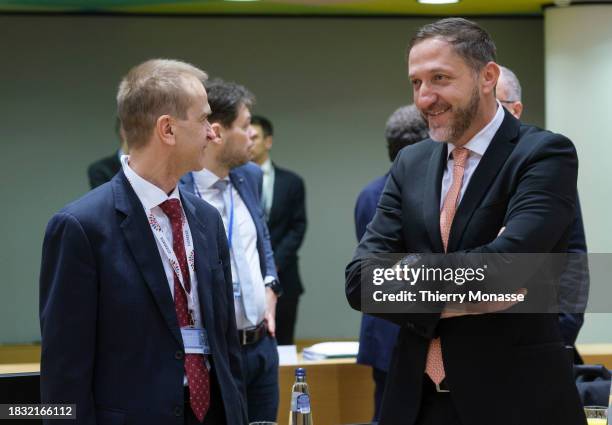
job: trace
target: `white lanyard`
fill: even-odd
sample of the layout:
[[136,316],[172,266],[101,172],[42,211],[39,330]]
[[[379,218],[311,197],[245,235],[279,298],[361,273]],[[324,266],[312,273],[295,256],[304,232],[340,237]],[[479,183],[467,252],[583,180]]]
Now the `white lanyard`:
[[[154,235],[160,243],[163,251],[169,261],[172,268],[181,285],[181,286],[187,297],[189,312],[193,321],[195,321],[194,310],[195,301],[194,296],[193,286],[191,286],[191,290],[187,291],[179,263],[171,244],[165,236],[160,225],[150,209],[148,212],[148,220]],[[194,250],[191,235],[184,212],[182,210],[182,224],[183,238],[186,254],[189,274],[191,282],[195,282],[195,263]]]

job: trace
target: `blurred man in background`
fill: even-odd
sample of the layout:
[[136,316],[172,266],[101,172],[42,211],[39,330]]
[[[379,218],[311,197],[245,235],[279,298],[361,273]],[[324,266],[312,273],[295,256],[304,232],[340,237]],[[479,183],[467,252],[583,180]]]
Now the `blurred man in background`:
[[279,345],[294,345],[294,335],[299,299],[303,291],[303,287],[299,271],[297,253],[303,241],[306,229],[305,187],[302,178],[294,172],[277,166],[270,158],[270,151],[273,145],[273,125],[267,118],[260,116],[252,116],[253,134],[253,161],[259,165],[263,172],[262,206],[267,220],[274,257],[279,277],[283,290],[283,296],[279,298],[276,309],[276,337]]

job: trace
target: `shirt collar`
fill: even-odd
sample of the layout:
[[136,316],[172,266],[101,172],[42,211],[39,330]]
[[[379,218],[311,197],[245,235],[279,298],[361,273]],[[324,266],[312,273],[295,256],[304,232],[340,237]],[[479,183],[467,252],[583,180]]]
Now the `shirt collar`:
[[261,165],[260,169],[261,168],[264,174],[268,174],[272,172],[272,167],[273,169],[272,163],[270,158],[269,158]]
[[160,188],[151,183],[140,176],[129,166],[129,155],[124,155],[120,157],[123,171],[142,204],[144,208],[148,211],[169,199],[180,199],[178,187],[177,185],[169,196]]
[[[482,157],[487,149],[496,133],[500,127],[504,119],[504,109],[499,101],[496,101],[497,105],[497,110],[491,121],[467,143],[463,147],[470,150],[471,154],[474,153]],[[448,143],[448,148],[447,159],[455,148],[453,144]]]
[[208,169],[205,168],[199,171],[193,172],[194,181],[198,187],[204,189],[204,190],[208,189],[212,189],[212,187],[217,181],[222,180],[228,180],[229,182],[229,177],[223,178],[223,179],[219,177]]

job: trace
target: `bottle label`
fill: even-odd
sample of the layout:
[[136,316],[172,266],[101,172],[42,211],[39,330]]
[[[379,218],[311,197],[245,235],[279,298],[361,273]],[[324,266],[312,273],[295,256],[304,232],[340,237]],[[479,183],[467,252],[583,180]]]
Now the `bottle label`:
[[310,413],[310,400],[309,395],[304,393],[298,392],[292,392],[291,405],[291,411],[299,413],[306,414]]

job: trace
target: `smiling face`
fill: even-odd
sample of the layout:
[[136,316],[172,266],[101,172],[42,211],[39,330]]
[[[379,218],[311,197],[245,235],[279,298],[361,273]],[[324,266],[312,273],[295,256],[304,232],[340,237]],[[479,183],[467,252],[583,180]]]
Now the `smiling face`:
[[482,122],[481,115],[482,92],[480,85],[480,72],[469,66],[463,58],[456,53],[452,45],[443,39],[437,37],[425,39],[413,46],[409,53],[408,62],[409,75],[413,89],[414,102],[428,124],[430,136],[433,140],[450,143],[460,146],[464,144],[486,124]]

